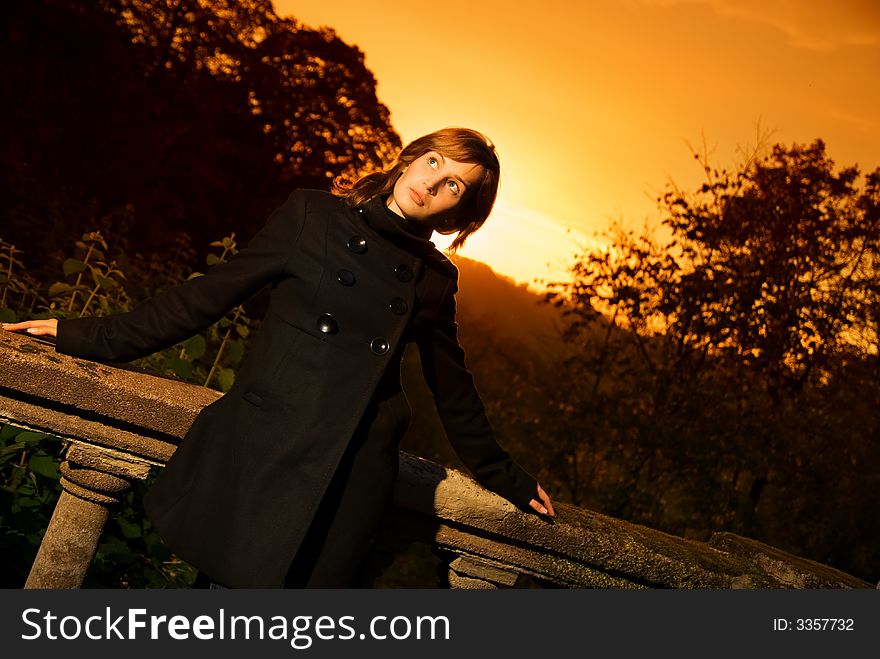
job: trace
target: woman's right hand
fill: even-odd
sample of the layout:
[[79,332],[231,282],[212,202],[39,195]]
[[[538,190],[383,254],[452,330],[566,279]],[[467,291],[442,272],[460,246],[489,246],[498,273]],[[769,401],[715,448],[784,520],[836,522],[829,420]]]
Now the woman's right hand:
[[4,330],[13,331],[25,331],[30,334],[37,336],[46,336],[57,337],[58,319],[44,319],[42,320],[33,320],[14,323],[4,323],[0,324]]
[[557,517],[549,495],[544,490],[538,482],[537,487],[537,498],[533,498],[530,502],[530,506],[536,511],[544,515],[553,518]]

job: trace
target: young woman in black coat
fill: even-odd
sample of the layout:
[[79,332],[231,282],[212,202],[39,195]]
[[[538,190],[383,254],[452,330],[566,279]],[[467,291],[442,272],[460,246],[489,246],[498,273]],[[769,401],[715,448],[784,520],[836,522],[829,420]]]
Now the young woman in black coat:
[[455,311],[458,270],[429,240],[433,232],[456,235],[450,249],[458,249],[487,220],[496,196],[500,166],[493,145],[477,131],[449,127],[417,139],[405,147],[388,169],[365,176],[350,187],[337,184],[332,192],[296,190],[242,251],[199,277],[144,302],[126,313],[94,318],[36,320],[4,325],[6,329],[56,337],[57,352],[106,362],[127,362],[171,346],[203,330],[267,285],[271,287],[269,306],[260,331],[254,335],[232,389],[203,409],[144,499],[145,509],[170,549],[200,570],[200,580],[231,587],[354,587],[382,516],[390,504],[398,471],[398,445],[410,422],[410,410],[400,384],[400,362],[407,343],[417,343],[424,373],[449,441],[479,482],[523,509],[555,517],[550,496],[498,445],[458,341]]

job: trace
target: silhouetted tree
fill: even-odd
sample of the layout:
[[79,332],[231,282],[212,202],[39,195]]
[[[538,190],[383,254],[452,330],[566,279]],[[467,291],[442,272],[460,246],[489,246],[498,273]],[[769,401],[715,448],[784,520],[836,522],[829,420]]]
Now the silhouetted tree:
[[49,252],[58,252],[86,229],[101,229],[113,240],[127,236],[140,250],[153,251],[172,244],[181,228],[193,233],[199,245],[235,230],[243,240],[294,187],[329,187],[333,175],[357,175],[384,166],[401,142],[389,123],[389,111],[376,98],[376,81],[364,65],[363,52],[340,41],[331,30],[309,30],[292,19],[279,19],[269,0],[100,0],[34,0],[10,5],[4,13],[2,52],[6,66],[1,102],[4,139],[0,156],[3,188],[12,192],[0,202],[4,219],[3,238],[26,249],[25,260],[40,263]]
[[877,543],[880,527],[871,499],[879,481],[873,466],[880,457],[880,362],[878,358],[878,310],[880,306],[880,169],[866,175],[862,183],[856,166],[836,170],[821,140],[807,146],[775,146],[766,156],[749,159],[734,171],[716,171],[703,159],[707,182],[692,194],[672,187],[659,199],[671,237],[663,242],[651,234],[614,229],[612,249],[585,254],[573,267],[574,283],[556,285],[549,298],[565,306],[570,320],[565,336],[573,353],[565,366],[571,386],[557,388],[555,406],[569,411],[569,423],[581,427],[584,435],[560,430],[562,442],[549,450],[589,488],[588,502],[612,513],[686,535],[700,536],[725,527],[864,574],[873,569],[866,553],[852,550]]

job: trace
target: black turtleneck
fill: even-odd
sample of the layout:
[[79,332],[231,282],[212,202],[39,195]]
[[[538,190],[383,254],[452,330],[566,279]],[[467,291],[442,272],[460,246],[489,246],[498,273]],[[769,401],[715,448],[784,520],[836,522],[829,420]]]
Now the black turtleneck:
[[387,196],[376,195],[359,208],[362,213],[362,217],[371,228],[393,244],[421,258],[428,260],[443,270],[451,277],[457,277],[457,271],[454,265],[447,257],[437,250],[436,246],[429,239],[434,231],[428,227],[424,227],[397,214],[386,206]]
[[387,204],[388,196],[382,197],[382,203],[389,218],[396,223],[408,233],[412,235],[425,240],[429,239],[433,233],[433,229],[419,225],[398,214],[389,208]]

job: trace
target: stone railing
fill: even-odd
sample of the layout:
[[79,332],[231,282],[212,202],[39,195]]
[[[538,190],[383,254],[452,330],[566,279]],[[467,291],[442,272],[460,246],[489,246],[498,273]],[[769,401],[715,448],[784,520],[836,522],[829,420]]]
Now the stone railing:
[[[403,453],[393,513],[386,519],[374,557],[377,565],[393,565],[396,555],[417,544],[427,545],[438,562],[439,584],[459,588],[536,587],[597,588],[871,588],[871,584],[824,565],[793,556],[758,542],[728,533],[716,533],[708,543],[696,542],[559,503],[554,524],[523,512],[457,471]],[[77,359],[55,353],[53,344],[22,335],[0,331],[0,421],[57,436],[67,441],[60,468],[63,490],[27,580],[25,588],[77,588],[82,584],[113,506],[135,481],[145,479],[151,468],[164,466],[200,409],[221,395],[212,390],[128,369]]]

